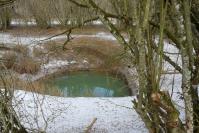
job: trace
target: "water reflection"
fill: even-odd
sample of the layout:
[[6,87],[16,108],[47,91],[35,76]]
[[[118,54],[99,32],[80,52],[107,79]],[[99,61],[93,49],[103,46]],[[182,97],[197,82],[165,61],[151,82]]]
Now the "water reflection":
[[113,97],[128,96],[129,94],[128,88],[123,80],[116,78],[107,74],[98,73],[94,72],[79,72],[71,74],[70,75],[57,78],[52,80],[47,83],[58,88],[62,96],[67,97]]
[[113,96],[114,92],[113,90],[108,89],[100,87],[95,87],[93,91],[93,95],[97,97],[101,97],[105,96],[108,97]]

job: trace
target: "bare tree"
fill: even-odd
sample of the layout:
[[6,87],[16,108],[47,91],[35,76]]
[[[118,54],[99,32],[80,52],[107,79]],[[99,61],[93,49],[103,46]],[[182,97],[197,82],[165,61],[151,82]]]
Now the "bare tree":
[[[132,0],[134,1],[126,0],[122,1],[118,0],[111,0],[112,9],[111,12],[107,11],[93,0],[75,1],[77,0],[68,0],[75,5],[84,9],[87,8],[91,9],[97,13],[96,18],[100,20],[120,43],[135,57],[135,63],[138,75],[139,75],[139,90],[138,101],[134,101],[135,108],[149,130],[151,132],[185,132],[190,133],[198,130],[198,118],[197,114],[198,106],[198,98],[196,86],[199,84],[198,75],[198,40],[196,35],[193,35],[194,30],[198,34],[198,30],[193,26],[198,26],[196,14],[191,11],[199,12],[196,8],[199,2],[193,1],[193,4],[187,0],[178,1],[178,0],[170,1],[166,0],[148,0],[142,1]],[[179,112],[175,107],[168,93],[161,91],[160,83],[162,68],[163,70],[163,60],[168,62],[178,71],[182,74],[182,80],[183,100],[185,101],[186,123],[184,127],[179,118]],[[164,54],[163,50],[165,37],[166,37],[173,41],[174,46],[179,49],[182,59],[182,68],[168,56]],[[129,42],[122,36],[120,29],[110,20],[115,19],[121,23],[125,27],[125,31],[128,35]],[[194,17],[195,22],[194,24],[190,17]],[[158,44],[156,43],[156,39],[158,39]]]
[[[13,90],[14,86],[12,78],[9,72],[4,66],[2,62],[1,63],[1,68],[0,75],[0,79],[3,84],[0,89],[0,131],[3,133],[11,132],[15,132],[26,133],[26,131],[24,127],[21,124],[15,112],[15,111],[12,106]],[[13,2],[15,1],[13,0],[1,0],[0,3],[0,8],[4,6],[7,6]],[[10,81],[12,82],[7,82]]]

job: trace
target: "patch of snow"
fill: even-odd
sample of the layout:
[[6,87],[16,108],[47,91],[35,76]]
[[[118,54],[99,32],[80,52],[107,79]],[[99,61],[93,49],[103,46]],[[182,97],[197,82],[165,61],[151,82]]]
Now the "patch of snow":
[[[11,25],[14,26],[36,26],[37,24],[35,19],[30,19],[26,20],[22,19],[12,19],[11,21]],[[47,23],[49,23],[53,26],[62,24],[57,20],[52,20]]]
[[[11,25],[14,26],[36,26],[37,24],[35,19],[30,19],[26,20],[22,19],[12,19],[11,21]],[[58,20],[54,19],[48,22],[49,23],[53,26],[57,25],[61,25],[61,22]],[[92,24],[95,25],[102,25],[102,22],[99,20],[95,20],[97,21],[93,21]],[[117,21],[118,20],[114,19],[109,20],[114,24],[118,23],[117,22]],[[69,21],[66,23],[70,25],[72,22],[73,21]]]
[[111,34],[109,34],[104,32],[100,32],[96,34],[96,37],[102,38],[108,40],[116,40],[114,36]]
[[73,64],[77,63],[77,61],[71,61],[68,63]]
[[0,33],[0,43],[7,44],[14,44],[29,45],[35,45],[40,43],[40,40],[42,40],[46,38],[47,37],[37,37],[23,36],[25,37],[21,36],[14,36],[8,33]]
[[52,25],[56,26],[54,25],[60,25],[61,24],[60,21],[56,20],[51,20],[50,24],[51,22],[51,26]]
[[[182,98],[182,87],[181,89],[182,81],[182,76],[179,72],[179,74],[175,73],[177,74],[173,73],[175,74],[166,74],[162,75],[161,84],[161,88],[164,90],[169,91],[169,92],[172,97],[172,99],[176,107],[180,112],[180,118],[184,123],[185,119],[185,104],[183,99]],[[181,67],[182,65],[181,57],[180,52],[172,43],[167,40],[164,40],[164,49],[165,55],[167,55],[172,61],[176,63]],[[169,63],[165,61],[164,64],[164,70],[170,72],[175,72],[175,68]],[[176,72],[178,72],[177,70]]]
[[[103,23],[99,20],[95,20],[97,21],[93,21],[92,24],[97,25],[102,25]],[[117,24],[117,19],[109,19],[113,24]]]
[[84,63],[88,63],[88,61],[84,59],[83,62]]
[[36,21],[33,19],[28,20],[18,19],[12,19],[11,21],[11,25],[14,26],[33,26],[37,25]]
[[95,117],[98,120],[93,124],[92,132],[115,133],[146,133],[148,132],[145,127],[141,119],[132,107],[132,101],[134,97],[107,98],[85,98],[81,97],[73,98],[68,98],[49,96],[43,96],[35,93],[20,91],[15,91],[14,107],[19,116],[20,119],[24,125],[26,127],[30,129],[38,129],[42,131],[46,130],[48,133],[52,133],[56,132],[60,133],[64,133],[68,132],[73,133],[82,133]]
[[[178,48],[174,46],[174,44],[168,40],[165,39],[164,42],[164,46],[163,50],[165,55],[169,57],[172,61],[176,63],[180,66],[182,66],[181,57],[180,52]],[[175,69],[171,64],[166,61],[164,61],[164,71],[174,71]],[[159,43],[159,39],[158,35],[155,39],[155,43],[157,44]]]
[[[57,36],[47,40],[45,40],[51,36],[33,36],[35,37],[31,36],[15,36],[8,33],[4,33],[0,32],[0,43],[9,45],[14,44],[16,45],[17,44],[33,46],[40,44],[40,43],[49,41],[62,39],[66,39],[66,36],[64,35]],[[88,37],[92,38],[94,37],[103,39],[108,40],[116,40],[115,37],[110,34],[102,32],[101,32],[94,35],[70,35],[73,37],[78,37],[76,38],[84,37]],[[46,41],[41,41],[44,40]]]
[[50,61],[48,64],[44,64],[42,67],[42,69],[50,69],[59,67],[66,66],[70,64],[70,61],[69,63],[66,59],[66,61],[60,60],[54,60]]
[[[178,110],[180,111],[180,118],[184,123],[185,119],[185,106],[184,101],[182,98],[182,87],[181,89],[182,81],[182,75],[176,73],[175,75],[175,69],[171,64],[166,61],[164,61],[164,71],[169,72],[174,72],[173,74],[163,74],[161,80],[161,86],[162,90],[170,91],[169,92],[169,93],[172,97],[173,102]],[[168,40],[165,39],[164,42],[164,47],[163,49],[165,53],[164,54],[168,56],[172,61],[176,63],[181,67],[182,65],[181,57],[179,49],[175,47],[173,43]],[[158,44],[159,40],[158,36],[157,38],[156,36],[155,43]],[[177,70],[176,72],[178,72]]]
[[98,20],[91,22],[95,25],[102,25],[102,22]]
[[185,121],[185,110],[184,106],[185,108],[184,100],[182,98],[182,91],[181,87],[182,79],[182,75],[180,74],[166,74],[162,76],[161,87],[164,90],[169,91],[169,92],[172,97],[172,99],[176,107],[180,112],[180,119],[183,121]]

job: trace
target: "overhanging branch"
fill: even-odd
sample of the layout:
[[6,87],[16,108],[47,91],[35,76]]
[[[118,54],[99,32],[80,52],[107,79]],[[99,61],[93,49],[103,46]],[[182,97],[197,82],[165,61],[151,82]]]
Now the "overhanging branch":
[[15,2],[17,0],[0,0],[0,8],[11,4]]

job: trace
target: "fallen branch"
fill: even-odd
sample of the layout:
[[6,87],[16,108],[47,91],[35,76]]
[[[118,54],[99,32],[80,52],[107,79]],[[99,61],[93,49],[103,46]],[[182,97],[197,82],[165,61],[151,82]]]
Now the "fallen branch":
[[88,126],[84,132],[85,133],[90,133],[90,131],[92,128],[94,124],[97,120],[97,118],[94,118],[90,125]]

